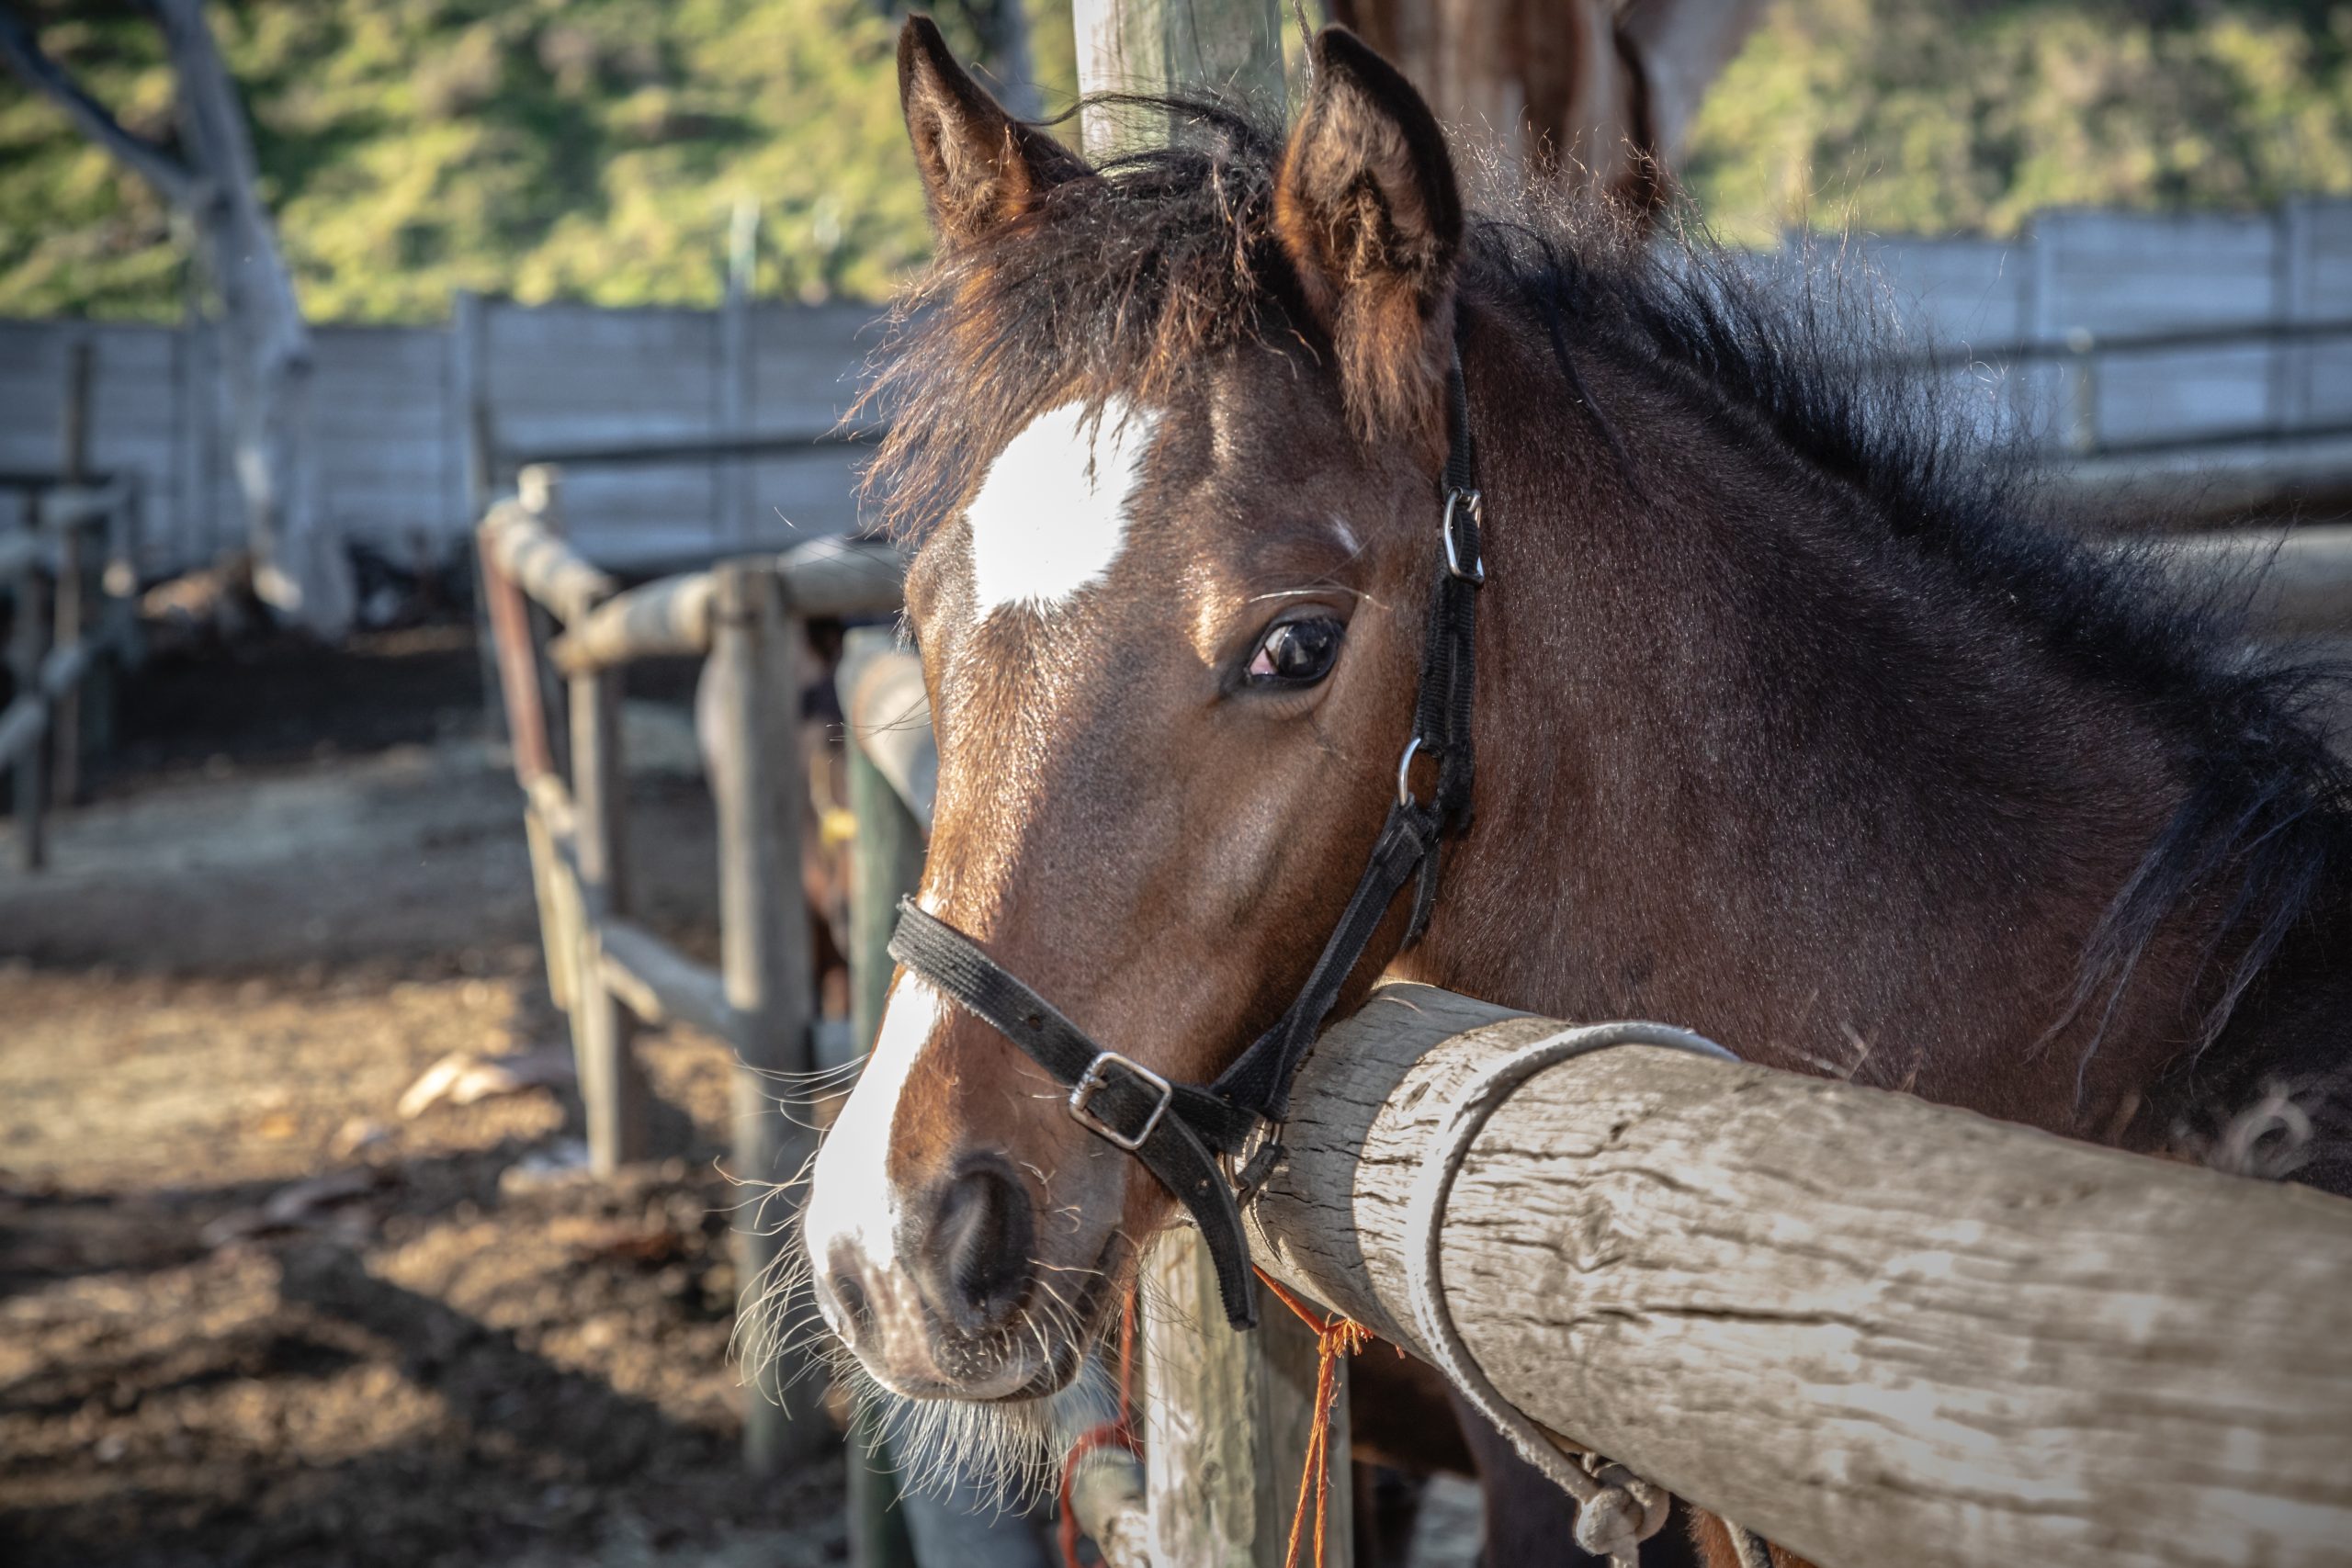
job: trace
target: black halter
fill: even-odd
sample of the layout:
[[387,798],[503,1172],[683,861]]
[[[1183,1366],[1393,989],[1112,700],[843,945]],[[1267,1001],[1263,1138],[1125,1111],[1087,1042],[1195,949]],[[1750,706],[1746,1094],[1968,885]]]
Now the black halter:
[[[965,934],[904,899],[890,955],[1012,1041],[1069,1090],[1069,1111],[1086,1128],[1138,1158],[1193,1215],[1209,1247],[1228,1321],[1240,1329],[1257,1324],[1254,1282],[1238,1209],[1282,1159],[1279,1137],[1294,1075],[1399,891],[1419,878],[1403,946],[1419,941],[1437,893],[1442,839],[1465,831],[1471,820],[1474,667],[1476,592],[1485,581],[1480,547],[1482,512],[1458,349],[1448,377],[1450,446],[1443,477],[1438,559],[1413,727],[1398,763],[1396,796],[1352,896],[1301,989],[1283,1016],[1208,1086],[1175,1083],[1093,1040]],[[1227,1179],[1218,1156],[1237,1156],[1261,1124],[1271,1133],[1233,1182]],[[1426,802],[1412,792],[1413,763],[1424,756],[1436,761],[1434,787]]]

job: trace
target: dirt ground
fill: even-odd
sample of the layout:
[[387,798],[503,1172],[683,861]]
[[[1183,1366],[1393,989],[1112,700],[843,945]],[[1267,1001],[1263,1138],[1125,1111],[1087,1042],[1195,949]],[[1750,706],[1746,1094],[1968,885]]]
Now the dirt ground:
[[[52,871],[38,878],[0,868],[0,1561],[13,1565],[639,1563],[783,1567],[842,1560],[839,1464],[756,1485],[737,1466],[742,1394],[726,1353],[735,1284],[726,1240],[733,1191],[715,1169],[727,1105],[727,1058],[716,1043],[678,1031],[644,1041],[666,1158],[608,1183],[572,1169],[581,1111],[567,1082],[401,1115],[402,1091],[450,1053],[531,1052],[530,1063],[561,1062],[562,1025],[546,1002],[514,786],[477,738],[478,665],[462,627],[377,636],[345,654],[266,647],[234,661],[152,666],[126,694],[122,753],[88,806],[54,818]],[[649,919],[706,952],[711,944],[711,822],[699,784],[639,781],[639,879]]]

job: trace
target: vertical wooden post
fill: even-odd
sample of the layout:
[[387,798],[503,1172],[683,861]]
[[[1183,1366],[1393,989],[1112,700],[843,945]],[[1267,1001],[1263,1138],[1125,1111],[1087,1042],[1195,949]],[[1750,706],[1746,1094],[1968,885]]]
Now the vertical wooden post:
[[554,770],[529,606],[523,593],[499,566],[492,551],[478,535],[476,557],[481,614],[498,699],[492,705],[505,714],[514,772],[526,795],[526,832],[548,991],[555,1008],[569,1015],[574,992],[572,971],[579,943],[580,912],[577,897],[532,786]]
[[[82,752],[87,738],[83,708],[92,691],[91,676],[100,660],[85,666],[83,678],[52,698],[51,736],[52,799],[62,807],[77,804],[82,787]],[[53,585],[54,605],[51,620],[51,645],[64,649],[81,641],[86,634],[85,620],[84,525],[78,523],[57,530],[57,574]]]
[[604,982],[599,919],[627,912],[625,773],[620,745],[618,671],[599,670],[571,678],[569,687],[576,853],[583,897],[593,917],[578,921],[571,976],[571,1021],[593,1168],[604,1176],[646,1155],[645,1087],[632,1051],[634,1018]]
[[[2318,314],[2318,247],[2315,242],[2317,202],[2312,197],[2290,197],[2280,205],[2274,220],[2275,241],[2273,323],[2284,329]],[[2309,422],[2312,404],[2314,359],[2312,344],[2283,335],[2270,344],[2271,378],[2268,393],[2272,430],[2282,437]]]
[[[718,323],[720,336],[717,410],[720,436],[739,439],[749,435],[754,394],[752,305],[759,219],[759,206],[747,197],[737,200],[730,220],[727,288]],[[752,532],[752,467],[745,457],[722,456],[715,460],[715,536],[736,548],[750,547]]]
[[[899,898],[919,886],[924,851],[922,829],[899,795],[865,752],[860,738],[861,715],[854,690],[839,694],[848,720],[847,798],[854,821],[850,893],[850,968],[853,1042],[861,1055],[872,1050],[896,965],[888,952]],[[891,1456],[874,1416],[861,1410],[854,1420],[850,1439],[848,1483],[852,1560],[856,1568],[914,1568],[914,1550]],[[861,655],[894,645],[895,634],[885,628],[857,628],[846,633],[842,668],[848,673]]]
[[[897,900],[919,886],[925,852],[923,829],[912,812],[865,752],[859,725],[875,721],[862,711],[854,691],[844,690],[840,694],[848,723],[847,796],[854,822],[850,897],[851,951],[850,954],[853,1037],[861,1055],[872,1047],[896,965],[887,951],[897,919]],[[858,669],[861,659],[896,648],[896,633],[887,627],[860,627],[845,634],[842,659],[844,671]]]
[[[1269,1297],[1262,1300],[1261,1326],[1247,1337],[1227,1329],[1213,1268],[1196,1230],[1185,1224],[1161,1235],[1143,1262],[1150,1282],[1145,1292],[1145,1461],[1152,1562],[1235,1568],[1282,1562],[1305,1471],[1306,1448],[1312,1429],[1318,1355],[1316,1336],[1287,1309]],[[1330,1467],[1322,1568],[1349,1568],[1353,1560],[1345,1362],[1340,1363],[1328,1459]]]
[[[28,558],[15,577],[10,666],[17,695],[39,694],[45,640],[45,612],[38,555]],[[21,752],[15,762],[13,807],[16,819],[17,861],[22,871],[36,872],[46,866],[44,750],[38,738]],[[28,534],[38,527],[37,493],[28,489],[23,499],[23,525]]]
[[[1282,9],[1275,0],[1074,0],[1073,9],[1080,93],[1127,92],[1152,94],[1212,91],[1273,108],[1283,103]],[[1082,131],[1087,152],[1096,156],[1163,137],[1169,127],[1143,122],[1117,106],[1096,106],[1084,110]]]
[[467,289],[453,294],[451,332],[450,389],[454,416],[459,423],[459,459],[468,513],[478,519],[486,510],[497,484],[487,363],[487,305],[482,297]]
[[[541,710],[547,714],[560,711],[564,707],[563,680],[552,664],[538,654],[555,637],[560,623],[552,611],[526,595],[521,602],[530,634],[524,646],[532,651],[527,667],[539,686]],[[514,477],[514,499],[547,529],[560,537],[566,533],[560,508],[561,471],[556,465],[534,464],[522,468]],[[547,739],[551,767],[568,775],[571,768],[569,726],[549,729]]]
[[[571,678],[566,684],[566,768],[570,778],[577,882],[559,873],[553,879],[571,957],[561,983],[569,989],[571,1031],[594,1170],[605,1176],[647,1154],[646,1087],[631,1049],[636,1021],[604,981],[599,920],[628,912],[626,772],[620,723],[621,671],[600,668]],[[550,530],[560,535],[557,471],[542,467],[525,473],[521,502],[543,518]],[[539,677],[535,635],[505,643],[531,680]],[[515,592],[493,569],[484,585],[497,584],[503,596]],[[535,854],[548,835],[542,825],[532,837]],[[547,767],[544,754],[528,760]]]
[[[489,454],[490,428],[484,364],[485,320],[481,297],[468,289],[453,292],[445,391],[446,459],[454,477],[454,505],[468,524],[479,525],[489,509],[492,487]],[[497,639],[503,630],[492,626],[487,558],[478,555],[475,585],[475,626],[483,694],[484,732],[490,743],[512,739],[512,721],[505,701],[512,690],[501,678]]]
[[103,644],[103,656],[91,664],[85,678],[86,724],[84,753],[101,766],[113,757],[119,741],[120,695],[126,671],[137,667],[143,656],[137,610],[139,517],[147,494],[143,478],[135,472],[123,475],[119,498],[105,520],[102,555],[95,577],[100,594],[96,632]]
[[[736,1018],[732,1173],[745,1182],[799,1184],[814,1148],[814,1135],[783,1115],[775,1099],[779,1077],[810,1069],[810,936],[800,874],[801,832],[808,813],[808,781],[798,755],[797,626],[787,618],[772,562],[725,561],[715,567],[711,653],[706,677],[712,684],[709,709],[719,729],[712,781],[718,819],[722,961],[727,999]],[[745,1461],[755,1473],[771,1474],[822,1452],[833,1440],[820,1407],[820,1380],[797,1376],[800,1366],[771,1362],[750,1391],[745,1434]],[[749,1306],[791,1239],[790,1215],[754,1204],[737,1231],[741,1310]]]
[[201,525],[209,516],[209,425],[205,418],[206,396],[211,385],[204,372],[204,323],[193,281],[187,289],[182,319],[173,337],[172,448],[169,500],[164,502],[175,536],[183,541],[202,541],[204,558],[211,557],[209,531]]
[[[62,418],[60,471],[64,487],[85,486],[90,480],[89,452],[94,345],[86,333],[81,333],[69,344]],[[76,689],[59,694],[52,705],[51,750],[54,800],[62,807],[75,805],[80,795],[85,728],[84,709],[90,688],[77,682]],[[85,525],[78,523],[58,529],[58,570],[51,635],[54,644],[62,648],[79,641],[85,634],[85,564],[82,540]]]
[[[1281,1562],[1313,1423],[1316,1363],[1314,1337],[1277,1303],[1266,1303],[1257,1332],[1236,1336],[1225,1325],[1211,1264],[1195,1231],[1187,1225],[1165,1235],[1145,1263],[1158,1288],[1144,1292],[1147,1380],[1146,1469],[1154,1562],[1205,1568],[1247,1568]],[[1178,93],[1211,89],[1279,106],[1283,100],[1281,9],[1275,0],[1073,0],[1081,90]],[[1344,1381],[1333,1412],[1332,1472],[1326,1524],[1327,1565],[1346,1565],[1352,1556]],[[1160,135],[1165,127],[1117,124],[1114,116],[1090,110],[1082,127],[1090,155],[1117,151],[1123,135]]]

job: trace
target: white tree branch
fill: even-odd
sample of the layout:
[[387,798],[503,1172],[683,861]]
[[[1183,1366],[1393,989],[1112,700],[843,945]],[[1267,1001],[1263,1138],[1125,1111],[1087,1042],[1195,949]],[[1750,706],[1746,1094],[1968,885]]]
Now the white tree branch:
[[128,130],[41,49],[33,26],[12,7],[0,7],[0,52],[25,84],[60,107],[82,132],[146,180],[173,207],[190,210],[203,199],[204,182],[164,148]]

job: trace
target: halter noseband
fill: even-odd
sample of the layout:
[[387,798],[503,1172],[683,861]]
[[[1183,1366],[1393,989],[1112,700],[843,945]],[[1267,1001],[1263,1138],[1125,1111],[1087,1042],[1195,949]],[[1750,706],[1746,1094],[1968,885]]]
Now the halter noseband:
[[[1472,739],[1476,593],[1486,579],[1480,547],[1482,513],[1458,346],[1448,375],[1449,450],[1444,471],[1438,567],[1421,663],[1413,728],[1398,762],[1396,796],[1353,894],[1301,989],[1283,1015],[1208,1086],[1177,1083],[1097,1043],[965,934],[904,898],[889,950],[894,958],[1009,1039],[1069,1090],[1068,1110],[1082,1126],[1140,1160],[1193,1215],[1209,1249],[1228,1321],[1244,1330],[1257,1325],[1254,1281],[1239,1210],[1281,1160],[1291,1080],[1400,889],[1419,876],[1404,948],[1419,941],[1435,903],[1442,839],[1466,831],[1471,822]],[[1261,1126],[1271,1132],[1233,1182],[1227,1179],[1218,1156],[1238,1156]],[[1427,802],[1412,793],[1412,764],[1425,755],[1437,762],[1435,785]]]

